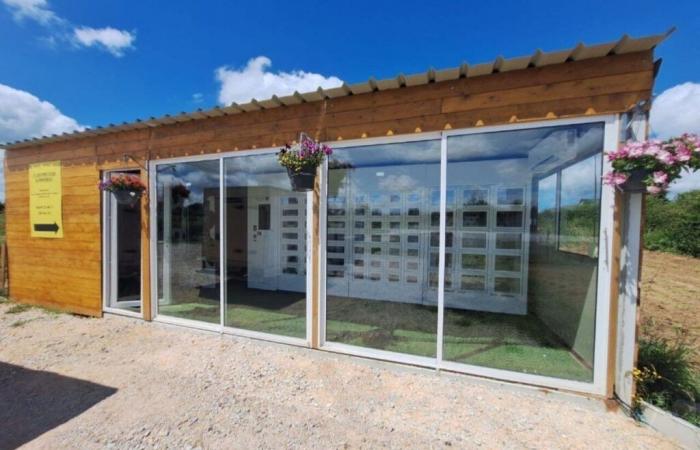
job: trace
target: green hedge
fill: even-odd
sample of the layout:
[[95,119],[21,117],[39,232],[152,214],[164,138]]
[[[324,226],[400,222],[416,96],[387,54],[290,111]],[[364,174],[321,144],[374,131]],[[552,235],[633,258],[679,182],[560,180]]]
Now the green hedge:
[[680,194],[673,200],[661,197],[646,196],[646,219],[644,239],[644,244],[647,249],[687,255],[700,258],[700,189]]

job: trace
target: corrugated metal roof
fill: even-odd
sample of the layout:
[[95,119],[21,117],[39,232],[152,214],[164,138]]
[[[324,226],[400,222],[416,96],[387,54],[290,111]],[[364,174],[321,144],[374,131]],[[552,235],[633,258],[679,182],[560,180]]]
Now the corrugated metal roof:
[[270,99],[262,100],[252,99],[249,103],[241,104],[234,103],[225,107],[218,106],[208,110],[199,109],[193,112],[174,115],[167,114],[159,118],[137,119],[133,122],[103,126],[73,132],[27,139],[4,144],[5,148],[16,148],[66,140],[75,138],[164,125],[181,122],[235,114],[323,100],[327,98],[334,98],[420,85],[436,82],[475,77],[489,74],[557,64],[567,61],[576,61],[618,54],[632,53],[652,49],[668,37],[676,28],[672,28],[665,33],[635,38],[624,35],[617,41],[589,46],[581,43],[569,49],[549,52],[544,52],[538,49],[532,55],[505,59],[500,56],[491,62],[474,65],[464,63],[457,67],[440,70],[430,69],[422,73],[407,75],[400,74],[394,78],[377,80],[372,77],[368,81],[329,89],[319,88],[315,91],[303,93],[295,92],[290,95],[280,97],[273,95]]

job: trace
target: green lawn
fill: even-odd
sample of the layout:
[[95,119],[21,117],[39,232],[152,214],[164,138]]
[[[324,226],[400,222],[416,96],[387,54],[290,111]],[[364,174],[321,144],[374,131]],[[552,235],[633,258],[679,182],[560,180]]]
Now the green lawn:
[[[592,381],[592,370],[581,362],[533,315],[522,316],[447,309],[445,315],[443,358],[450,361],[582,381]],[[435,358],[437,311],[435,307],[392,302],[328,297],[326,333],[328,341]],[[225,317],[227,326],[285,336],[304,338],[306,334],[305,301],[300,293],[260,291],[233,287],[229,292],[231,299],[245,299],[227,305]],[[219,323],[219,304],[214,300],[198,298],[198,303],[185,303],[160,306],[160,314],[214,323]]]

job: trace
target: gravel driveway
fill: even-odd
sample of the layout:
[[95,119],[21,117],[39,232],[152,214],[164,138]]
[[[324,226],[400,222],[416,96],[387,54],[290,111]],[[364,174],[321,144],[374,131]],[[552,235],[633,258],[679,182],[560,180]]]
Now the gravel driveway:
[[606,412],[602,402],[507,385],[467,377],[364,360],[328,353],[156,324],[114,316],[94,320],[35,309],[9,315],[10,303],[0,304],[0,449],[25,444],[27,448],[325,448],[622,448],[675,448],[674,443],[649,428],[642,427],[619,413]]

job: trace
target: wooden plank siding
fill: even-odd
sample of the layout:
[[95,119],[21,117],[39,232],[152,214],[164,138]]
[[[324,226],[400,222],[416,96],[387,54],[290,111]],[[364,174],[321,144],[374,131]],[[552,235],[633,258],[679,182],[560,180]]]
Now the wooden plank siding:
[[[117,168],[139,168],[135,162],[124,163],[123,154],[130,154],[145,166],[148,160],[278,146],[298,138],[300,130],[326,141],[343,140],[559,118],[623,112],[641,100],[650,99],[654,76],[652,50],[455,80],[328,99],[321,101],[181,122],[154,127],[97,135],[83,135],[63,141],[8,149],[6,154],[7,230],[10,296],[16,300],[46,305],[89,315],[101,315],[101,197],[96,187],[102,170]],[[28,165],[35,162],[62,160],[64,239],[32,239],[29,234],[28,185]],[[144,280],[148,281],[148,252],[144,252]],[[149,232],[146,228],[141,235],[146,249]],[[143,227],[148,225],[148,208],[144,208]],[[315,255],[313,266],[319,265]]]

